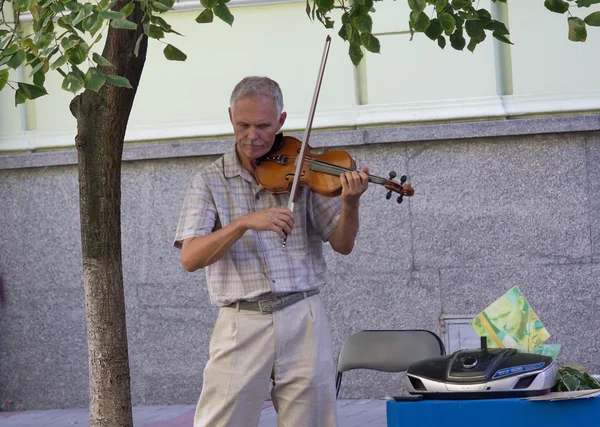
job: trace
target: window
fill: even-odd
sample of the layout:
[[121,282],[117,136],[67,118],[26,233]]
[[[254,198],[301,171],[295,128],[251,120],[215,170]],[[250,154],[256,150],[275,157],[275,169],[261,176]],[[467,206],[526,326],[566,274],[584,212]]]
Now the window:
[[446,348],[446,353],[449,354],[461,349],[475,349],[480,347],[480,339],[469,323],[477,315],[446,315],[442,314],[440,317],[440,321],[442,326],[442,339]]

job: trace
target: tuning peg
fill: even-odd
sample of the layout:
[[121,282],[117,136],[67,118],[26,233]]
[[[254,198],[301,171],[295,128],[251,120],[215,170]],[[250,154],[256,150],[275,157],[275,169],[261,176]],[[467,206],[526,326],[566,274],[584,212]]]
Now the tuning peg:
[[386,195],[386,199],[389,199],[387,200],[391,199],[392,194],[392,190],[389,190]]
[[399,195],[401,196],[398,196],[397,201],[397,203],[400,203],[398,204],[402,203],[403,199],[403,195]]
[[401,184],[404,184],[407,180],[407,176],[405,175],[403,175],[400,179]]
[[389,179],[391,180],[397,176],[396,172],[395,171],[391,171],[389,174]]

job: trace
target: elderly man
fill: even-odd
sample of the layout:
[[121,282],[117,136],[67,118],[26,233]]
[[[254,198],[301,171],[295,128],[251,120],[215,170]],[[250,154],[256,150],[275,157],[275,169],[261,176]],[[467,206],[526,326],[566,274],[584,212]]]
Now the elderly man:
[[[306,187],[300,187],[293,214],[287,207],[289,194],[276,195],[266,192],[255,180],[256,160],[270,151],[286,118],[281,90],[277,82],[265,77],[247,77],[237,84],[231,95],[229,113],[235,137],[235,145],[225,154],[194,177],[186,193],[175,239],[175,246],[181,248],[181,263],[190,272],[204,268],[211,301],[220,308],[210,341],[209,359],[204,371],[203,385],[194,420],[195,427],[233,426],[245,427],[258,425],[264,398],[272,380],[272,400],[281,424],[290,427],[323,427],[336,425],[335,376],[330,329],[318,290],[326,284],[326,268],[322,251],[323,243],[327,241],[336,252],[348,254],[352,251],[359,226],[359,199],[368,187],[368,169],[341,174],[342,193],[340,198],[326,198],[313,193]],[[287,236],[286,248],[282,248],[282,239]]]

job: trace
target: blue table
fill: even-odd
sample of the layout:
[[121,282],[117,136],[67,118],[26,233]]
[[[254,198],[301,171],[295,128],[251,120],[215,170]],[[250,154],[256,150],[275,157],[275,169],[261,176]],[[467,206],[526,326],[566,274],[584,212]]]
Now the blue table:
[[487,427],[513,427],[600,426],[600,396],[590,398],[555,401],[531,401],[514,398],[505,399],[455,400],[388,401],[386,407],[388,427],[413,427],[417,426],[466,427],[474,425],[481,425]]

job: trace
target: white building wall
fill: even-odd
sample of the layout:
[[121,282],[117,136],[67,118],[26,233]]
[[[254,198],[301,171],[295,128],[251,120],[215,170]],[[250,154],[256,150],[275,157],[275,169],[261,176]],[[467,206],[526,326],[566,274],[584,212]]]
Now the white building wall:
[[[404,0],[377,2],[373,30],[381,40],[381,54],[366,53],[364,63],[356,70],[347,55],[348,45],[338,37],[339,14],[333,32],[306,18],[305,1],[250,3],[246,0],[231,4],[235,20],[233,28],[221,21],[200,25],[194,21],[200,10],[192,10],[198,2],[180,2],[166,20],[185,37],[171,35],[166,39],[189,55],[186,62],[169,62],[162,55],[164,44],[151,39],[147,61],[125,139],[130,142],[190,138],[231,134],[226,110],[231,89],[245,74],[269,75],[282,85],[288,118],[284,131],[304,129],[325,37],[330,32],[333,40],[314,125],[316,129],[474,119],[494,119],[521,116],[600,111],[600,80],[595,77],[599,66],[600,29],[589,27],[587,43],[573,43],[568,40],[566,16],[548,12],[540,1],[508,1],[508,21],[514,46],[499,55],[496,51],[498,43],[489,36],[473,53],[456,51],[448,45],[443,51],[423,34],[418,34],[409,42],[407,4]],[[0,92],[0,152],[32,151],[74,146],[76,124],[68,109],[72,95],[60,89],[62,78],[56,73],[49,73],[46,80],[50,95],[14,108],[14,92],[7,90]],[[504,72],[512,81],[512,88],[506,93],[496,87]],[[576,11],[582,17],[600,8],[596,6]],[[492,8],[491,0],[482,0],[478,6]]]

